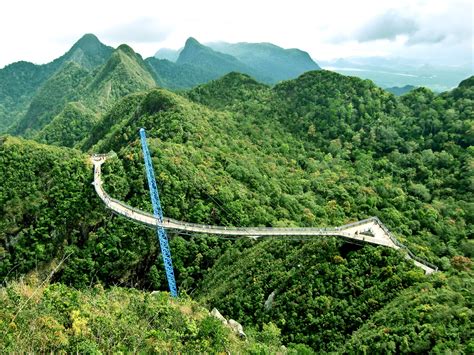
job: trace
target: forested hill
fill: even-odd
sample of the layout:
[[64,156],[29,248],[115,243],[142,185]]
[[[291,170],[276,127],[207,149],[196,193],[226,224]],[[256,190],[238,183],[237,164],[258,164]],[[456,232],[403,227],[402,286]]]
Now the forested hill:
[[[300,241],[268,240],[263,242],[221,240],[211,236],[171,236],[170,242],[178,288],[209,308],[217,307],[224,315],[257,330],[254,338],[265,343],[260,350],[283,343],[289,348],[320,352],[423,352],[472,352],[472,309],[473,205],[472,176],[474,159],[472,125],[474,94],[473,77],[462,82],[456,90],[438,95],[421,87],[399,98],[366,81],[325,71],[313,71],[270,88],[243,74],[232,73],[179,95],[161,88],[146,89],[150,77],[142,75],[143,63],[127,46],[113,52],[111,68],[135,68],[124,72],[135,83],[145,87],[110,104],[101,115],[94,116],[80,135],[65,137],[75,149],[42,144],[5,135],[0,142],[0,276],[8,281],[35,274],[81,290],[79,294],[68,288],[45,290],[38,302],[39,316],[20,324],[50,324],[39,329],[63,329],[74,335],[74,319],[89,318],[91,332],[98,332],[97,320],[71,313],[76,309],[61,303],[55,295],[60,291],[69,297],[87,299],[92,285],[133,287],[145,290],[167,290],[155,232],[108,212],[93,191],[89,153],[117,153],[104,166],[104,188],[112,196],[144,210],[151,210],[137,129],[145,126],[165,215],[190,222],[240,226],[334,226],[377,215],[395,235],[415,253],[439,266],[441,272],[427,277],[399,252],[381,247],[352,245],[335,238]],[[176,342],[207,339],[206,330],[219,331],[196,320],[182,333],[190,336],[168,341],[172,349],[197,349],[181,347]],[[75,111],[81,108],[71,103],[49,123],[74,127]],[[16,333],[9,312],[0,312],[0,324],[11,345]],[[13,305],[18,289],[12,286],[0,298]],[[91,81],[86,86],[101,92],[106,87]],[[169,339],[158,331],[149,334],[150,339]],[[44,351],[71,349],[60,343],[56,348],[45,346]],[[58,317],[55,309],[64,309],[69,315]],[[139,313],[133,308],[134,323],[139,324]],[[89,341],[97,339],[87,332]]]
[[[78,135],[80,130],[87,131],[93,122],[92,117],[102,110],[107,109],[114,100],[126,94],[146,89],[157,85],[171,90],[188,89],[217,78],[232,71],[247,73],[259,80],[267,83],[274,84],[282,80],[294,78],[308,70],[319,69],[306,52],[295,50],[287,50],[268,44],[237,44],[233,51],[239,49],[236,57],[213,49],[200,43],[193,38],[189,38],[176,61],[162,60],[152,57],[145,60],[125,44],[114,49],[101,43],[97,37],[92,34],[86,34],[81,38],[62,56],[45,65],[37,65],[26,62],[17,62],[0,69],[0,133],[8,132],[34,138],[39,129],[50,122],[57,114],[61,117],[68,116],[78,122],[82,116],[86,123],[80,127],[71,127],[74,132],[71,137],[58,137],[55,128],[66,125],[57,123],[45,133],[40,134],[42,142],[71,146],[69,142]],[[66,112],[62,111],[68,106]]]
[[[14,134],[37,138],[45,142],[60,145],[66,145],[67,137],[57,137],[64,132],[74,134],[70,131],[79,131],[84,137],[91,128],[95,121],[120,98],[134,92],[149,89],[156,86],[153,76],[141,57],[132,50],[129,46],[121,45],[111,54],[109,59],[93,73],[73,62],[69,62],[44,83],[33,99],[24,117],[20,119],[13,129]],[[71,125],[72,117],[63,111],[70,109],[70,103],[75,103],[76,113],[83,118],[73,121],[78,127]]]
[[308,71],[321,69],[318,64],[313,61],[307,52],[297,49],[284,49],[270,43],[235,43],[217,42],[208,44],[208,46],[217,51],[234,56],[245,64],[260,71],[262,76],[266,76],[272,78],[271,83],[275,83],[287,79],[296,77],[305,72]]
[[232,43],[220,42],[205,44],[199,43],[196,39],[191,37],[186,42],[183,48],[177,51],[164,48],[159,50],[153,58],[146,59],[156,70],[165,83],[164,87],[171,88],[175,87],[188,88],[201,84],[233,71],[247,74],[262,82],[269,84],[274,84],[281,81],[295,78],[307,71],[321,69],[306,52],[296,49],[284,49],[270,43]]
[[[14,124],[25,115],[30,105],[31,101],[45,82],[70,62],[74,62],[85,70],[90,71],[103,64],[110,56],[113,49],[103,44],[93,34],[86,34],[73,45],[71,49],[62,56],[47,64],[39,65],[23,61],[11,64],[0,70],[0,132],[4,132],[8,127]],[[54,93],[55,97],[59,93]]]

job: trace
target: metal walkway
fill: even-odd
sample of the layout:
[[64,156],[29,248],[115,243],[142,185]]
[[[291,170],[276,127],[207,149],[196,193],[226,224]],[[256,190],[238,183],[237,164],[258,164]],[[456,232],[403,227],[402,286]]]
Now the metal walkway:
[[168,229],[196,233],[210,234],[218,236],[233,236],[251,238],[256,239],[264,237],[293,236],[337,236],[353,241],[368,243],[386,246],[395,249],[402,249],[406,251],[406,257],[413,260],[415,264],[423,269],[427,275],[437,271],[437,267],[417,257],[405,246],[397,240],[377,217],[373,217],[357,222],[338,227],[324,228],[284,228],[262,227],[229,227],[206,225],[189,223],[164,217],[162,223],[150,213],[136,209],[122,202],[112,198],[103,190],[101,175],[101,165],[107,160],[107,155],[94,155],[90,158],[94,166],[94,180],[93,184],[98,195],[108,208],[121,215],[138,222],[154,228],[158,226]]

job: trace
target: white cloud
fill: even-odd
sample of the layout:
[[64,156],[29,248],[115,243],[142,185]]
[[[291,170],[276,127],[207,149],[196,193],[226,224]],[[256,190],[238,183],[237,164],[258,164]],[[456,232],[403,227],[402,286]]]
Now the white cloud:
[[149,43],[154,43],[161,42],[167,38],[171,34],[172,30],[171,26],[165,24],[151,17],[141,17],[124,24],[117,25],[100,33],[104,40],[118,41],[124,43],[128,42]]
[[[44,0],[4,0],[0,14],[0,67],[17,60],[25,60],[41,63],[50,61],[67,51],[75,41],[85,33],[95,33],[104,43],[115,46],[125,42],[144,57],[152,56],[160,47],[180,48],[188,36],[196,37],[200,42],[223,41],[271,42],[287,48],[295,47],[308,51],[316,60],[339,57],[372,55],[376,54],[401,55],[417,50],[418,55],[423,56],[423,49],[429,49],[431,43],[441,40],[447,52],[453,46],[459,47],[460,40],[465,52],[472,46],[463,38],[467,37],[472,43],[472,6],[469,0],[392,0],[388,1],[370,0],[351,1],[337,0],[326,1],[302,0],[285,1],[281,0],[244,0],[238,1],[200,0],[177,0],[171,1],[141,0],[130,1],[121,0],[111,1],[83,0],[79,2]],[[384,34],[377,24],[377,18],[386,13],[398,13],[398,20],[391,22]],[[350,39],[341,44],[333,40],[338,37]],[[414,28],[412,20],[418,27],[416,32],[412,33]],[[366,41],[356,41],[358,35]]]
[[382,39],[395,40],[397,36],[404,35],[410,35],[416,33],[419,27],[415,19],[403,15],[393,10],[389,10],[380,16],[376,17],[355,33],[356,39],[360,42],[365,42]]

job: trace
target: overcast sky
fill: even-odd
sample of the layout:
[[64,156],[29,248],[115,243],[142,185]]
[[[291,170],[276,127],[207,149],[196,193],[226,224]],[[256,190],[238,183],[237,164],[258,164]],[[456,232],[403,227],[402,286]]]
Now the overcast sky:
[[360,0],[356,1],[328,0],[324,1],[306,0],[267,1],[263,0],[166,0],[65,1],[41,0],[3,0],[0,9],[0,68],[15,61],[25,60],[37,63],[46,63],[63,54],[85,33],[95,33],[103,43],[116,47],[122,43],[127,43],[144,57],[152,56],[160,47],[179,48],[190,35],[202,42],[220,41],[235,42],[270,42],[286,48],[299,48],[309,52],[315,61],[356,56],[383,56],[417,58],[424,62],[440,62],[451,65],[473,65],[473,6],[471,0]]

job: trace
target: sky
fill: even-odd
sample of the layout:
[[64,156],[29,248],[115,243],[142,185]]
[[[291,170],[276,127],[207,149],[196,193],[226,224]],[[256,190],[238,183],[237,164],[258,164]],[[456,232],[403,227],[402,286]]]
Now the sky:
[[216,41],[237,42],[270,42],[285,48],[297,48],[307,51],[315,61],[329,60],[339,58],[379,56],[415,59],[421,62],[456,66],[467,65],[473,66],[473,2],[469,0],[328,0],[324,1],[316,0],[226,0],[126,0],[84,0],[78,1],[28,0],[3,0],[0,9],[0,68],[15,61],[24,60],[39,64],[47,63],[63,54],[85,33],[94,33],[103,43],[116,47],[125,42],[145,58],[154,55],[157,50],[163,47],[177,49],[183,46],[186,39],[191,36],[203,43]]

